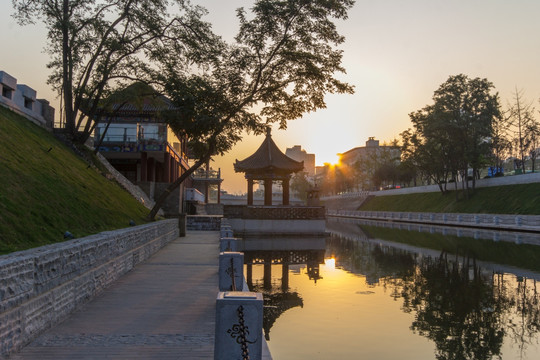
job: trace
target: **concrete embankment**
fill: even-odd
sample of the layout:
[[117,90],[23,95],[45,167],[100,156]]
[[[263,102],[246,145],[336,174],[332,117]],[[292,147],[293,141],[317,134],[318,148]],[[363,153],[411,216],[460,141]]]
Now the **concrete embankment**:
[[327,210],[327,216],[332,217],[351,218],[390,221],[394,222],[413,223],[450,226],[468,227],[497,230],[504,230],[534,232],[540,233],[540,215],[509,215],[487,214],[469,214],[447,213],[398,212],[364,211],[338,210]]

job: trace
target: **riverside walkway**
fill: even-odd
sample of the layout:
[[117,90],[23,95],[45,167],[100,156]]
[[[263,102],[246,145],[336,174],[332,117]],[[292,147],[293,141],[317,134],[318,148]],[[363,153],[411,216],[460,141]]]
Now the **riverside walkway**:
[[8,359],[71,359],[212,359],[214,355],[215,307],[218,284],[219,232],[209,231],[190,231],[185,237],[174,240],[145,262],[140,264],[113,284],[97,297],[60,324],[46,331],[16,354],[11,355]]

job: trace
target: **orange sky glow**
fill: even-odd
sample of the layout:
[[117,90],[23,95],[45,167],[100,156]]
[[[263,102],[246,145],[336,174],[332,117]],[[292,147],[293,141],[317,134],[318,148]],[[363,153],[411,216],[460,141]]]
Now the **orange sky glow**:
[[[309,153],[316,153],[316,165],[338,162],[337,154],[364,144],[371,135],[382,142],[389,142],[411,126],[408,115],[430,103],[434,90],[451,75],[462,73],[472,77],[481,77],[493,82],[504,106],[510,101],[516,88],[524,91],[525,97],[537,107],[540,96],[540,22],[536,19],[540,13],[540,0],[454,0],[383,0],[379,1],[357,0],[348,20],[337,22],[339,31],[346,37],[346,42],[341,46],[346,74],[337,74],[339,78],[355,85],[355,95],[328,95],[326,108],[289,123],[286,131],[273,128],[273,139],[284,153],[287,147],[300,145]],[[46,81],[50,71],[45,67],[50,58],[43,51],[46,39],[46,33],[42,24],[20,27],[11,17],[11,1],[3,0],[0,4],[0,32],[3,36],[0,68],[37,91],[39,98],[48,98],[58,111],[59,103]],[[264,137],[247,136],[228,155],[214,159],[212,166],[221,169],[224,179],[223,188],[232,193],[242,193],[247,190],[243,174],[234,174],[233,162],[247,157],[257,149]],[[207,20],[213,24],[215,32],[231,41],[236,32],[235,9],[241,6],[249,8],[254,1],[242,0],[191,0],[209,9]]]

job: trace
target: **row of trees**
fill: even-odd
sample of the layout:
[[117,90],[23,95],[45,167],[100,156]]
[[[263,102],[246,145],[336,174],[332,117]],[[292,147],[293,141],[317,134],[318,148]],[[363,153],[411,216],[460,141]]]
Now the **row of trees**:
[[480,175],[480,170],[491,165],[496,169],[502,169],[504,160],[514,152],[520,160],[521,172],[525,172],[525,158],[530,157],[533,171],[539,145],[540,123],[535,119],[533,106],[525,102],[522,93],[516,90],[513,100],[506,111],[502,110],[498,94],[494,92],[494,85],[486,79],[477,78],[471,79],[464,74],[452,76],[435,91],[432,104],[409,115],[414,127],[401,133],[402,145],[402,161],[415,167],[421,175],[438,184],[443,193],[447,191],[446,184],[452,181],[456,190],[460,179],[466,197],[469,193],[469,179],[472,179],[472,191],[475,187],[475,181]]
[[171,185],[157,201],[148,218],[153,219],[169,193],[177,187],[193,172],[213,156],[225,153],[240,140],[243,132],[262,133],[271,123],[277,123],[284,129],[289,121],[300,117],[305,113],[325,107],[324,94],[329,93],[353,93],[352,86],[335,78],[333,74],[345,71],[341,65],[342,51],[337,48],[344,41],[333,21],[346,18],[355,0],[254,0],[250,13],[242,8],[237,10],[239,29],[234,42],[228,43],[212,32],[211,25],[202,20],[207,11],[184,0],[13,0],[16,18],[24,25],[40,19],[48,28],[48,51],[52,59],[49,65],[52,71],[49,81],[62,99],[62,112],[68,136],[75,142],[84,143],[100,121],[100,112],[112,103],[105,101],[134,82],[142,82],[152,86],[156,93],[140,95],[158,97],[165,94],[173,103],[175,110],[164,115],[172,128],[180,136],[187,136],[193,153],[199,160]]
[[[480,171],[488,166],[501,170],[506,159],[513,156],[520,172],[525,173],[526,160],[529,159],[533,172],[540,145],[540,122],[536,119],[534,107],[524,99],[523,92],[516,89],[512,101],[503,109],[493,84],[486,79],[473,78],[460,74],[449,77],[433,94],[433,103],[410,114],[412,127],[402,132],[399,140],[395,140],[354,164],[342,164],[331,170],[329,166],[321,183],[324,193],[336,193],[359,189],[372,190],[387,185],[391,186],[416,184],[417,179],[424,183],[436,183],[443,193],[448,192],[447,184],[453,184],[453,189],[458,190],[459,182],[466,197],[475,189],[475,182],[480,176]],[[396,156],[390,149],[400,149],[401,154]]]

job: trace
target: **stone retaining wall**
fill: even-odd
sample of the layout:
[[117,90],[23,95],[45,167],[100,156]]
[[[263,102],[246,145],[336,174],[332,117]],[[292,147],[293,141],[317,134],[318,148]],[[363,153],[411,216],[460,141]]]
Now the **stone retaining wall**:
[[220,215],[187,215],[187,229],[195,231],[219,231],[221,226],[221,222],[222,216]]
[[100,293],[112,283],[139,263],[144,261],[168,243],[178,237],[178,220],[166,220],[120,230],[104,232],[95,235],[2,256],[0,256],[0,354],[5,355],[16,351],[36,337],[39,333],[63,320],[71,313]]

